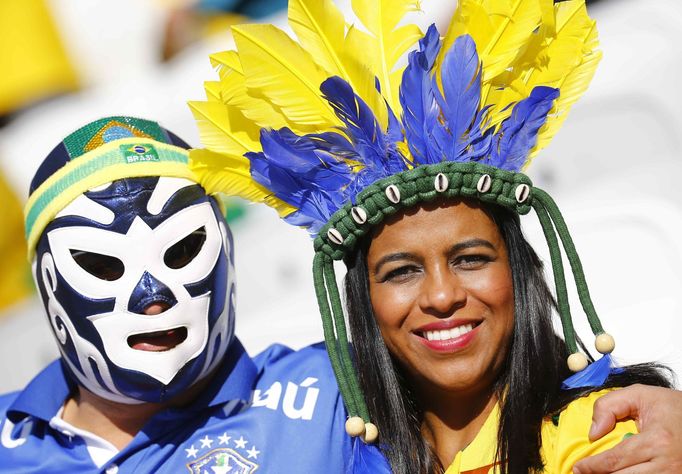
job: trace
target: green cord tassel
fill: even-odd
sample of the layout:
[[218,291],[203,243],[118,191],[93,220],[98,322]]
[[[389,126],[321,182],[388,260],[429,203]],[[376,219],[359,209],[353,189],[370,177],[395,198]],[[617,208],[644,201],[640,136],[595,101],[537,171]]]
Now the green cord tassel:
[[590,296],[582,265],[569,232],[566,224],[556,204],[549,194],[539,188],[534,188],[534,197],[541,202],[549,214],[556,228],[558,234],[562,242],[565,252],[570,264],[576,285],[578,296],[594,335],[605,333],[600,322]]
[[545,209],[541,200],[535,200],[533,205],[543,230],[549,249],[555,283],[558,309],[564,334],[564,338],[570,353],[578,352],[577,345],[576,335],[571,316],[563,264],[559,245],[553,224],[546,209]]

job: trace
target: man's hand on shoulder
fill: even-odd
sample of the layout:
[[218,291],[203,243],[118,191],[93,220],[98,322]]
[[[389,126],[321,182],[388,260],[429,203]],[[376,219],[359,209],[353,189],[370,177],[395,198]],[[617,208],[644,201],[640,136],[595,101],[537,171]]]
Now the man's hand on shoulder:
[[595,403],[592,426],[589,435],[591,440],[599,439],[614,428],[617,420],[630,418],[636,421],[640,433],[626,439],[614,448],[576,463],[573,469],[574,474],[682,474],[682,392],[665,388],[640,385],[635,385],[627,388],[617,390],[603,396]]

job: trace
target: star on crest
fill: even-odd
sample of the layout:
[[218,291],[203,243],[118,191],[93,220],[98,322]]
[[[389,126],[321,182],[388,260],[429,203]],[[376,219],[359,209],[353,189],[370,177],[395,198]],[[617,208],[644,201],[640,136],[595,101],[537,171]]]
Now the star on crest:
[[237,448],[244,449],[246,448],[247,442],[243,437],[244,436],[240,436],[240,438],[234,441]]
[[248,458],[257,459],[258,454],[260,454],[260,451],[256,450],[255,446],[254,446],[249,450],[247,450]]
[[219,445],[228,444],[229,446],[229,441],[231,438],[229,435],[228,437],[226,433],[223,433],[223,435],[219,436],[218,435]]
[[213,440],[208,437],[208,435],[205,436],[205,437],[199,440],[201,444],[201,448],[211,448],[213,441]]
[[194,449],[194,445],[190,445],[192,446],[190,448],[186,448],[185,450],[187,454],[186,457],[189,458],[189,457],[196,458],[198,451],[195,447]]

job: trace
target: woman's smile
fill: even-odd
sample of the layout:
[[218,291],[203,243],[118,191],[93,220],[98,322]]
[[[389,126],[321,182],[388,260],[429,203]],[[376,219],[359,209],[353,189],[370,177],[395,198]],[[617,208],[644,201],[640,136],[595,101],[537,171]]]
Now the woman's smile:
[[468,320],[453,319],[430,323],[413,332],[426,347],[435,351],[442,352],[455,352],[467,346],[477,334],[477,330],[481,322]]
[[463,201],[448,204],[432,203],[391,218],[378,230],[371,242],[367,256],[371,301],[378,325],[389,350],[416,383],[448,390],[467,390],[490,385],[502,368],[513,329],[514,309],[513,286],[506,248],[497,226],[490,216],[477,205]]

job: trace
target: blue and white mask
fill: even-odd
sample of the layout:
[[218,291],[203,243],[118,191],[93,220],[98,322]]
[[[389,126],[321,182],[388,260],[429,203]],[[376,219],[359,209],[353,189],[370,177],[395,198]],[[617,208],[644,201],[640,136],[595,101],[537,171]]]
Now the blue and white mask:
[[119,403],[160,402],[174,397],[210,373],[221,361],[234,333],[234,278],[232,240],[216,202],[207,196],[200,186],[184,178],[154,177],[121,179],[89,191],[74,200],[62,210],[46,228],[37,244],[34,275],[66,367],[77,383],[99,396]]

